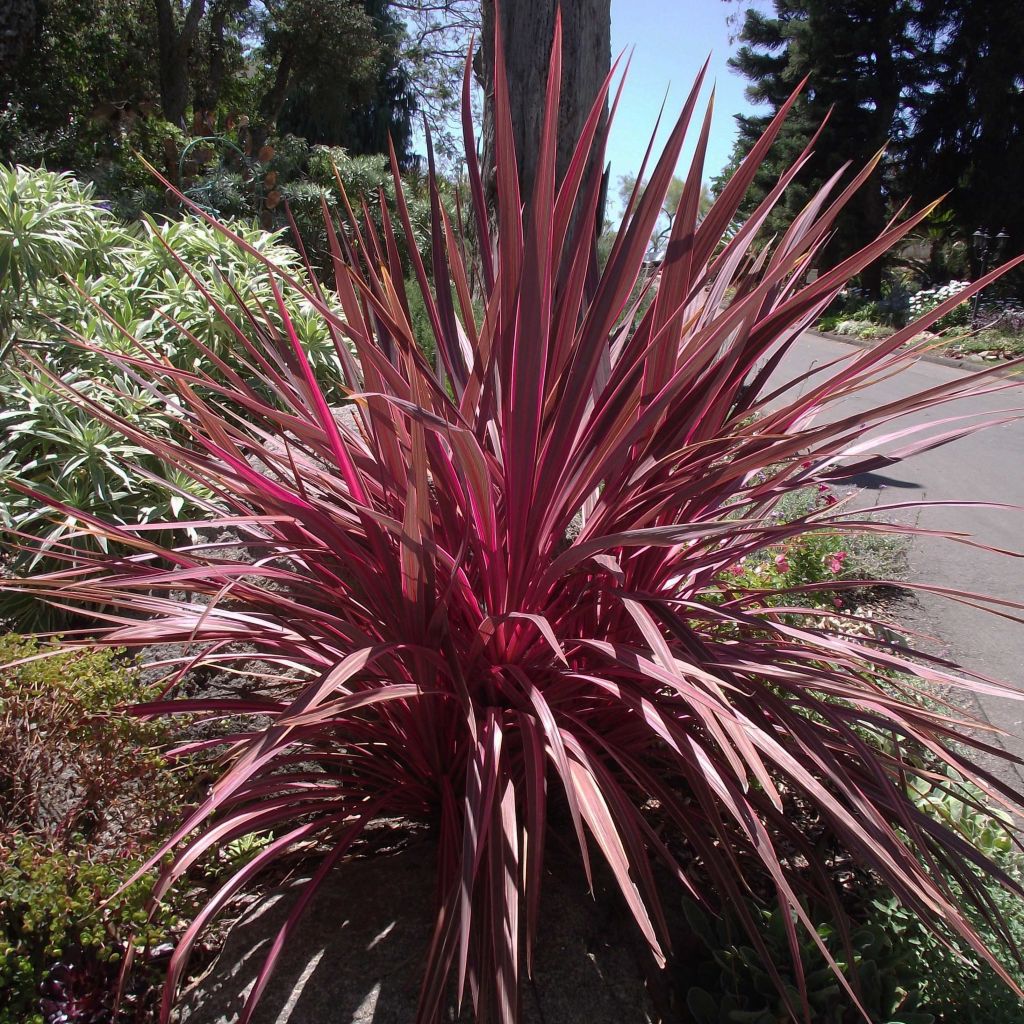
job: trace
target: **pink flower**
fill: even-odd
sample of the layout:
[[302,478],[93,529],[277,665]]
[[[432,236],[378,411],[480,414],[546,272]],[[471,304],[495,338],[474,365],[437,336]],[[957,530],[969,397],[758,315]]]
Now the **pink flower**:
[[790,567],[787,559],[784,553],[780,553],[775,556],[774,562],[779,573],[784,574],[788,573]]
[[839,609],[843,607],[844,603],[842,599],[838,597],[835,597],[832,602],[835,608]]
[[842,572],[847,554],[845,551],[840,551],[833,554],[827,558],[827,565],[830,571],[834,574]]

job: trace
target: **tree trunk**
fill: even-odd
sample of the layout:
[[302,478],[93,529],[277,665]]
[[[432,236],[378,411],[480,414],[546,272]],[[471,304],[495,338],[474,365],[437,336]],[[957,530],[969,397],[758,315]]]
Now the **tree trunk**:
[[208,44],[209,55],[207,79],[196,101],[196,107],[211,115],[216,109],[224,79],[226,69],[225,56],[225,37],[229,8],[228,0],[215,0],[211,5]]
[[183,128],[189,100],[189,64],[195,39],[205,10],[206,0],[191,0],[180,27],[177,25],[171,0],[154,0],[157,18],[159,61],[159,80],[163,113],[165,119]]
[[[563,176],[591,107],[611,67],[610,0],[545,0],[504,0],[499,6],[515,144],[519,167],[522,202],[529,208],[538,158],[548,68],[556,9],[561,6],[563,34],[563,73],[555,180]],[[483,142],[483,174],[489,202],[495,204],[493,89],[495,0],[483,0],[482,50],[485,99]]]
[[261,126],[269,132],[276,124],[284,107],[291,81],[291,75],[294,62],[292,52],[286,49],[282,54],[276,70],[273,83],[261,99],[258,107]]

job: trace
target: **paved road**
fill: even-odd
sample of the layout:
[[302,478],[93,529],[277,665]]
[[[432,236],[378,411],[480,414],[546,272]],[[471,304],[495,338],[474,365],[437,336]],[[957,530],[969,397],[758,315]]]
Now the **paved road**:
[[[990,429],[918,456],[868,479],[859,500],[866,504],[886,504],[894,501],[960,499],[1000,501],[1024,506],[1024,420]],[[905,609],[911,625],[938,637],[938,647],[964,666],[1013,684],[1024,692],[1024,626],[935,596],[922,595]],[[1024,560],[992,554],[940,539],[915,537],[909,552],[909,574],[911,579],[1024,601]],[[910,520],[922,526],[963,531],[992,546],[1024,551],[1024,512],[948,508],[916,510]],[[848,410],[911,394],[963,376],[964,370],[922,361],[909,370],[879,384],[843,405]],[[1024,757],[1024,701],[978,698],[980,716],[1011,734],[999,740],[1006,749]],[[780,372],[791,380],[798,373],[859,350],[850,345],[808,334],[788,356]],[[1024,408],[1024,387],[995,395],[959,400],[938,416]],[[997,773],[1024,794],[1024,765],[1004,767]],[[928,421],[927,415],[906,418],[906,424]]]

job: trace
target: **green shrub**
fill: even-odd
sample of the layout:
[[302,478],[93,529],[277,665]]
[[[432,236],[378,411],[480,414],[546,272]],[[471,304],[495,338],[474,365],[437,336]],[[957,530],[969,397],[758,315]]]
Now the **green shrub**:
[[[855,926],[850,936],[855,958],[851,965],[837,929],[825,907],[811,908],[818,935],[850,980],[858,982],[864,1007],[874,1024],[998,1024],[1021,1019],[1024,1007],[976,953],[950,933],[941,940],[871,876],[854,877],[847,886],[848,909]],[[781,910],[751,903],[748,910],[760,924],[759,933],[769,955],[765,961],[749,943],[734,911],[713,920],[689,901],[684,905],[687,923],[702,952],[684,962],[678,983],[691,1015],[698,1024],[772,1024],[789,1018],[766,963],[776,966],[794,1002],[799,998]],[[953,775],[942,788],[915,779],[910,792],[921,809],[947,823],[1019,879],[1022,862],[997,812],[986,810],[979,791]],[[800,941],[801,963],[806,979],[813,1024],[836,1024],[858,1018],[815,942],[805,934]],[[998,885],[984,887],[996,910],[1007,917],[1016,940],[1024,942],[1024,921]],[[980,919],[977,923],[987,941],[1000,945],[995,934]]]
[[[172,319],[213,350],[223,352],[226,339],[233,336],[232,327],[251,328],[245,309],[250,303],[265,307],[279,328],[271,286],[260,259],[237,246],[197,217],[189,217],[179,221],[143,223],[107,255],[109,270],[97,275],[79,274],[74,286],[58,280],[42,291],[21,314],[21,337],[51,345],[63,335],[55,323],[106,348],[138,354],[137,345],[126,340],[124,330],[133,332],[135,339],[180,366],[193,366],[200,357],[198,349]],[[294,278],[309,284],[297,251],[283,242],[281,232],[267,232],[245,223],[232,226],[245,243],[267,258],[283,265]],[[285,301],[315,362],[336,359],[324,319],[302,315],[311,307],[300,293],[285,287]],[[66,365],[78,365],[83,358],[79,350],[62,349]],[[227,323],[211,305],[208,294],[215,298],[231,319]],[[198,285],[181,267],[182,262],[198,280]],[[92,360],[98,371],[106,361]],[[181,264],[171,254],[168,245],[178,254]]]
[[[90,514],[123,523],[180,521],[201,513],[209,493],[70,401],[57,385],[11,359],[0,376],[0,536],[9,539],[7,558],[1,569],[9,575],[20,575],[56,563],[54,556],[71,546],[75,550],[109,550],[106,542],[83,530],[84,520],[73,514],[57,513],[34,497],[14,489],[13,484],[28,486],[51,499]],[[156,436],[171,437],[178,427],[169,408],[152,402],[151,396],[125,374],[109,373],[106,380],[83,369],[66,371],[65,380],[93,399],[101,400]],[[63,612],[36,601],[26,601],[5,593],[0,600],[0,619],[20,629],[51,630],[63,627],[69,621]],[[8,530],[37,537],[41,545],[30,554],[17,550],[20,538]]]
[[[167,772],[167,761],[158,753],[168,734],[166,725],[144,721],[123,712],[125,706],[153,694],[153,686],[142,686],[137,667],[115,649],[100,652],[67,650],[13,633],[0,638],[0,835],[21,831],[73,848],[72,835],[129,856],[138,853],[149,837],[160,832],[177,785]],[[25,664],[11,664],[33,657]]]
[[867,338],[881,336],[882,330],[874,334],[874,329],[886,329],[883,333],[891,333],[891,328],[902,326],[906,322],[910,297],[904,286],[897,279],[884,282],[882,298],[870,301],[859,289],[848,289],[832,302],[817,324],[818,330]]
[[[0,196],[0,256],[7,238],[9,271],[0,280],[0,317],[5,309],[22,347],[57,376],[91,400],[99,401],[156,437],[171,438],[181,434],[181,423],[173,407],[158,403],[126,371],[68,342],[77,335],[112,352],[140,355],[139,345],[183,368],[195,367],[204,359],[192,337],[219,354],[230,346],[236,329],[252,331],[248,310],[257,306],[266,312],[266,325],[283,330],[272,288],[259,254],[285,269],[304,287],[310,285],[299,254],[281,236],[246,224],[235,224],[236,233],[258,254],[244,250],[196,216],[160,224],[152,220],[127,230],[92,197],[92,190],[66,175],[20,168],[4,172],[15,195]],[[0,368],[0,530],[24,531],[45,543],[32,558],[18,554],[13,536],[4,537],[10,552],[1,570],[13,576],[54,563],[55,544],[70,543],[77,549],[95,549],[98,543],[75,516],[54,513],[37,500],[6,486],[13,480],[66,505],[117,523],[181,520],[201,515],[209,493],[71,403],[62,389],[19,356],[8,354]],[[300,290],[283,285],[284,302],[298,336],[315,367],[336,374],[337,355],[327,324]],[[65,628],[66,614],[5,594],[0,604],[0,619],[24,630]]]
[[[17,836],[0,844],[0,1024],[18,1024],[43,1019],[38,1013],[40,986],[54,966],[71,952],[99,964],[120,962],[129,937],[136,946],[153,947],[167,940],[179,923],[179,908],[165,904],[151,921],[146,910],[150,890],[144,882],[136,883],[106,909],[102,907],[141,862],[135,857],[97,856],[86,848],[62,849],[30,836]],[[103,980],[113,983],[112,973]]]
[[[205,158],[197,167],[193,159],[185,159],[179,183],[186,197],[222,219],[256,221],[266,229],[289,229],[293,221],[308,256],[321,274],[332,277],[330,251],[322,213],[324,202],[337,215],[345,216],[337,181],[340,177],[350,202],[357,211],[365,201],[379,233],[383,227],[378,195],[382,192],[392,217],[396,217],[394,181],[388,157],[381,155],[351,155],[339,146],[309,145],[306,140],[291,134],[272,138],[255,154],[242,152],[229,136],[211,136],[188,153]],[[430,200],[426,183],[410,172],[405,175],[406,199],[417,245],[422,249],[430,240]],[[397,240],[407,273],[410,269],[407,242],[400,231]],[[448,194],[448,184],[441,182],[442,197]]]
[[[849,588],[850,580],[894,580],[902,574],[905,542],[901,538],[867,534],[855,536],[826,532],[809,532],[783,543],[759,551],[726,568],[719,578],[724,594],[733,590],[764,589],[762,604],[769,605],[791,604],[811,607],[843,609],[857,604],[857,595],[839,596]],[[822,486],[797,492],[786,497],[776,509],[775,520],[781,523],[790,522],[827,510],[838,501],[831,489]],[[836,590],[825,588],[793,593],[790,589],[834,583]]]
[[[970,282],[953,280],[940,287],[921,289],[909,297],[909,310],[912,320],[922,316],[943,302],[966,289]],[[966,299],[937,320],[930,329],[937,333],[952,327],[966,326],[969,322],[970,304]]]
[[[729,912],[713,920],[689,900],[684,906],[692,934],[703,944],[705,957],[689,965],[692,983],[686,991],[686,1005],[695,1024],[772,1024],[792,1019],[773,979],[769,963],[777,970],[793,1005],[800,1005],[799,987],[792,967],[783,911],[751,906],[770,959],[765,959],[741,937],[743,932]],[[851,972],[848,954],[834,926],[819,919],[816,933],[847,977],[854,975],[860,985],[862,1005],[876,1024],[934,1024],[932,1015],[911,1010],[901,948],[882,923],[872,921],[855,929],[850,936],[856,970]],[[800,937],[800,957],[806,985],[807,1003],[813,1024],[841,1024],[852,1019],[850,1001],[817,944],[806,933]]]
[[955,338],[950,346],[950,350],[955,353],[997,355],[1003,358],[1018,358],[1024,354],[1024,333],[1012,333],[994,330],[981,330],[976,334]]
[[175,153],[180,151],[187,141],[186,135],[178,126],[151,114],[131,118],[115,128],[101,124],[81,132],[72,166],[81,169],[81,177],[94,186],[96,194],[109,204],[112,211],[122,220],[132,221],[144,213],[167,213],[168,198],[165,190],[146,167],[141,158],[175,176]]
[[831,329],[833,333],[843,336],[855,337],[864,340],[869,340],[887,336],[892,333],[892,329],[865,318],[863,319],[847,319],[839,320]]
[[167,737],[166,728],[125,714],[121,707],[154,691],[141,685],[138,670],[117,652],[67,652],[14,666],[13,661],[51,653],[54,648],[21,636],[0,636],[0,1024],[20,1024],[40,1020],[39,987],[52,964],[73,948],[97,963],[119,960],[130,935],[138,946],[162,942],[176,925],[181,904],[166,904],[149,920],[146,910],[146,884],[133,885],[124,896],[103,907],[177,815],[190,785],[187,768],[172,772],[159,751]]
[[69,175],[22,167],[0,166],[0,325],[6,333],[26,298],[64,273],[100,273],[110,268],[109,260],[123,240],[122,226],[94,197],[92,187],[81,184]]

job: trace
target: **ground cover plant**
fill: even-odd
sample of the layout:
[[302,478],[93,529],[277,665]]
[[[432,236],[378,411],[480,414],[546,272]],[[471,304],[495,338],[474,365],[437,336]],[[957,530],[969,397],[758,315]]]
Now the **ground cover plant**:
[[[847,962],[834,921],[825,909],[810,902],[807,909],[821,940],[831,949],[842,970],[860,980],[863,1003],[871,1021],[881,1024],[997,1024],[1020,1017],[1020,1003],[1011,990],[972,951],[954,937],[935,935],[870,874],[859,872],[856,860],[834,849],[846,880],[844,898],[849,913],[854,961]],[[785,1003],[735,915],[728,910],[712,919],[691,900],[685,900],[684,910],[694,948],[676,966],[675,988],[699,1024],[770,1024],[786,1017]],[[985,806],[983,795],[959,777],[946,775],[932,783],[913,779],[907,793],[924,812],[955,823],[961,834],[1019,880],[1024,864],[1002,813]],[[848,1002],[814,940],[802,937],[801,968],[809,986],[808,999],[815,1022],[838,1022],[852,1019]],[[789,964],[784,912],[752,900],[748,910],[760,919],[762,934],[773,963],[781,966],[792,995],[796,997],[796,976]],[[1014,941],[1020,942],[1024,924],[1011,896],[998,886],[991,886],[990,898],[1006,915]],[[993,948],[1001,942],[980,916],[975,923]]]
[[[905,574],[906,562],[906,539],[897,535],[832,533],[824,531],[800,534],[741,558],[720,573],[718,580],[723,595],[741,591],[746,594],[761,591],[760,600],[767,604],[786,605],[794,602],[841,612],[862,611],[894,594]],[[800,521],[816,513],[837,508],[842,501],[850,502],[857,494],[852,488],[844,498],[824,483],[806,489],[790,492],[776,507],[771,519],[778,524]],[[845,580],[856,580],[860,589],[851,592],[843,586],[843,596],[826,588],[829,581],[840,584]]]
[[[810,942],[854,1011],[863,1006],[854,964],[854,938],[833,878],[801,828],[808,813],[929,932],[953,937],[1013,987],[1016,983],[978,931],[978,916],[1016,958],[1008,917],[987,884],[1021,898],[1021,884],[947,819],[926,814],[907,785],[958,773],[998,806],[1017,796],[973,760],[973,751],[999,751],[956,712],[922,700],[913,680],[1017,696],[997,683],[965,674],[894,639],[852,637],[806,595],[859,589],[844,573],[771,590],[740,582],[722,599],[723,572],[805,536],[909,531],[831,503],[791,517],[775,514],[786,494],[845,481],[988,425],[977,417],[943,416],[944,401],[1016,387],[986,371],[853,416],[840,402],[919,358],[923,345],[906,343],[997,274],[991,273],[874,348],[854,352],[812,379],[777,374],[786,353],[850,279],[928,216],[930,206],[893,225],[862,251],[806,280],[839,213],[878,161],[818,191],[786,231],[766,246],[759,229],[811,155],[807,150],[738,230],[735,211],[790,108],[786,104],[702,219],[697,214],[711,111],[705,114],[662,265],[631,300],[703,81],[701,72],[665,147],[629,203],[604,266],[595,271],[593,232],[599,198],[601,92],[563,181],[554,180],[561,47],[556,30],[538,172],[529,210],[521,210],[505,79],[495,74],[498,213],[491,227],[467,102],[465,125],[473,229],[451,222],[434,188],[431,246],[413,268],[439,360],[429,363],[417,347],[395,234],[412,232],[397,184],[398,224],[328,223],[340,315],[315,286],[266,260],[271,289],[302,287],[336,345],[340,379],[318,380],[282,302],[251,308],[249,323],[232,331],[231,360],[194,341],[206,361],[184,368],[124,348],[105,357],[179,412],[186,439],[152,436],[71,382],[57,383],[75,403],[213,493],[227,510],[200,523],[233,536],[223,543],[155,543],[155,524],[121,525],[76,512],[84,532],[120,546],[117,554],[53,547],[67,568],[1,585],[60,605],[99,605],[97,632],[68,642],[104,646],[191,645],[167,674],[164,697],[136,708],[144,718],[183,714],[223,721],[223,734],[180,744],[179,756],[209,756],[216,782],[144,868],[159,869],[154,908],[216,847],[254,834],[268,839],[205,905],[181,938],[169,968],[161,1015],[168,1019],[194,943],[235,894],[296,847],[316,855],[314,873],[270,950],[239,1019],[249,1021],[282,948],[325,876],[356,847],[367,823],[382,815],[431,822],[438,846],[437,925],[423,961],[419,1022],[440,1021],[451,990],[484,1021],[517,1021],[520,977],[531,969],[549,831],[563,821],[588,876],[595,856],[605,860],[656,964],[672,953],[655,862],[711,914],[730,906],[791,1017],[811,1018],[802,954]],[[190,666],[232,666],[255,652],[278,672],[247,698],[187,696],[177,686]],[[793,967],[788,985],[745,899],[751,889],[772,897]],[[827,908],[838,938],[827,944],[805,908],[811,897]],[[1019,606],[966,593],[947,594],[1017,620]],[[481,265],[467,266],[460,238],[474,229]],[[901,415],[933,409],[927,429],[900,426]],[[221,230],[247,253],[259,252],[228,226]]]

